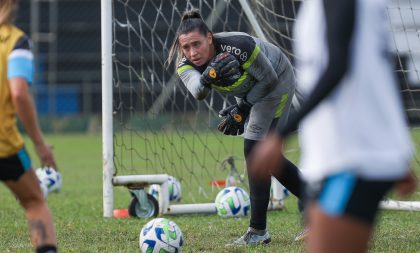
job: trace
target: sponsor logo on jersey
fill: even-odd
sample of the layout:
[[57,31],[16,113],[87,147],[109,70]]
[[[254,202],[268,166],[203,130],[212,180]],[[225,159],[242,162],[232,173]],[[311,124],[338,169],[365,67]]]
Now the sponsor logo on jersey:
[[178,65],[178,67],[180,67],[184,64],[185,64],[187,60],[186,57],[183,57],[180,61]]
[[237,56],[239,56],[239,57],[242,61],[246,61],[247,59],[247,52],[242,52],[242,50],[241,49],[237,47],[224,44],[221,44],[221,48],[223,50],[221,51],[228,52]]
[[247,59],[247,52],[244,52],[239,56],[242,61],[245,62]]

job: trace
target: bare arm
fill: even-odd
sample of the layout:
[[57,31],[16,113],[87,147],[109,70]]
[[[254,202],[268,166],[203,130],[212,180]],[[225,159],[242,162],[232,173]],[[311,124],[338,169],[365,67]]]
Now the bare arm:
[[14,106],[20,119],[21,120],[26,131],[32,141],[34,145],[42,166],[51,166],[56,169],[56,163],[52,151],[50,147],[45,141],[42,134],[41,129],[40,129],[33,99],[29,91],[28,85],[25,79],[17,77],[9,80],[11,90],[12,100]]

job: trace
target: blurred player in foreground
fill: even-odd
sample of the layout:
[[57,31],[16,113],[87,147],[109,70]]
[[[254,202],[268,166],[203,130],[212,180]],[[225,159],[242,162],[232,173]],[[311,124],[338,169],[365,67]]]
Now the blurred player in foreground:
[[55,160],[50,147],[45,141],[42,135],[37,119],[34,102],[29,92],[29,85],[33,80],[33,55],[31,51],[31,41],[23,32],[13,25],[14,16],[17,9],[17,0],[2,0],[0,7],[0,96],[0,180],[11,190],[25,210],[32,243],[38,253],[56,253],[56,238],[51,214],[41,191],[38,179],[31,165],[31,161],[25,149],[23,140],[17,128],[16,121],[16,114],[20,118],[29,136],[33,143],[42,166],[50,166],[56,168]]
[[412,145],[393,69],[392,59],[389,46],[389,30],[386,10],[387,0],[368,1],[358,0],[316,0],[304,2],[298,16],[295,28],[295,48],[298,73],[297,79],[299,88],[308,97],[299,112],[291,118],[287,125],[279,128],[277,133],[268,138],[256,148],[251,160],[251,170],[262,168],[274,168],[283,163],[281,153],[284,138],[300,123],[299,133],[302,151],[301,164],[307,184],[305,194],[308,200],[307,215],[310,232],[307,246],[310,252],[365,252],[372,234],[379,203],[388,191],[395,187],[399,193],[406,194],[415,190],[416,178],[409,168],[413,153]]

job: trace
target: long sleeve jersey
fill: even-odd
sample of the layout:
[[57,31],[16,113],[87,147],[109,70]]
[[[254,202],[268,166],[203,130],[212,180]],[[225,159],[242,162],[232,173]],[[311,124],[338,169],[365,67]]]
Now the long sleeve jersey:
[[[240,99],[245,99],[249,104],[254,104],[262,100],[268,100],[277,99],[283,94],[294,89],[295,85],[293,69],[290,62],[283,52],[273,44],[266,42],[242,32],[225,32],[214,34],[215,55],[224,52],[228,52],[235,56],[239,62],[241,66],[240,70],[242,75],[237,81],[230,85],[225,87],[212,85],[212,88],[226,94],[232,95]],[[177,68],[177,72],[184,84],[196,99],[204,99],[211,90],[200,84],[200,76],[208,65],[196,66],[184,57],[180,62]]]

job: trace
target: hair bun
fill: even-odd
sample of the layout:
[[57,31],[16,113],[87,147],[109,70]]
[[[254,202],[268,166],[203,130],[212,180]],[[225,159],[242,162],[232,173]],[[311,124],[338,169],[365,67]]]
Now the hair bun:
[[202,19],[202,18],[198,10],[196,9],[195,9],[188,11],[184,12],[183,17],[182,15],[181,21],[183,21],[189,19],[193,19],[195,18]]

